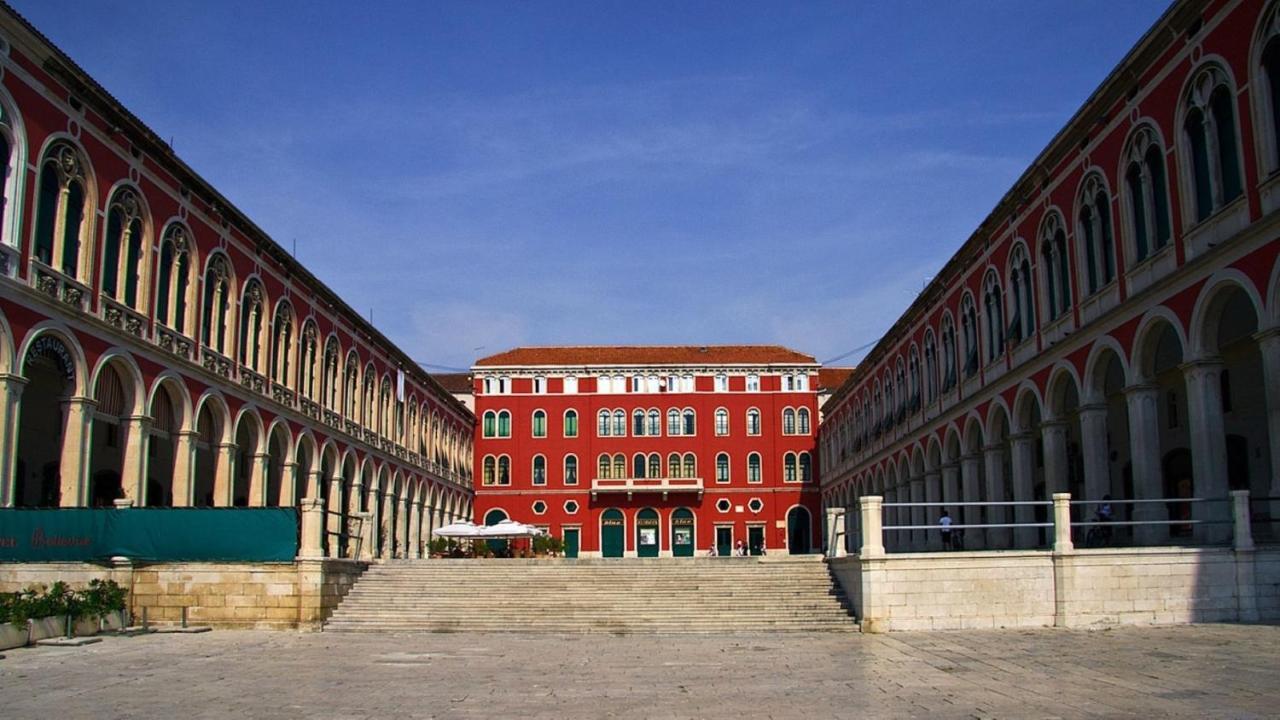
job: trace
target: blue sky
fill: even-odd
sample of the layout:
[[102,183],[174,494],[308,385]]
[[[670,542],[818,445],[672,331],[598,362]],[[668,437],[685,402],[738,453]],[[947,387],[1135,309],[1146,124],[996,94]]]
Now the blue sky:
[[877,339],[991,209],[1018,176],[1168,4],[1135,0],[870,2],[321,2],[10,0],[15,7],[175,148],[184,159],[287,249],[296,238],[300,260],[415,358],[435,365],[466,367],[476,358],[520,344],[781,343],[826,360]]

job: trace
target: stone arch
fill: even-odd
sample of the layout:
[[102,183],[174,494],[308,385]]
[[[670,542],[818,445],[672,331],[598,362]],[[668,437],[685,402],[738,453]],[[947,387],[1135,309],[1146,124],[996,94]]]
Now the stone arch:
[[984,430],[985,439],[987,447],[1002,442],[1010,435],[1012,414],[1002,398],[997,398],[989,405]]
[[1118,362],[1124,378],[1130,377],[1130,373],[1127,363],[1127,354],[1120,342],[1110,335],[1101,335],[1093,341],[1081,381],[1081,402],[1086,404],[1101,402],[1105,395],[1104,388],[1110,360]]
[[122,372],[121,380],[125,381],[130,385],[129,389],[130,395],[127,401],[128,406],[124,409],[133,415],[143,415],[147,403],[146,384],[136,361],[128,350],[116,347],[108,350],[100,356],[91,377],[92,381],[90,387],[96,387],[103,373],[108,366],[113,366],[118,372]]
[[926,459],[926,469],[930,471],[937,471],[941,469],[943,462],[943,455],[941,442],[935,432],[930,434],[927,440]]
[[1046,384],[1045,397],[1047,404],[1045,418],[1051,420],[1061,420],[1075,406],[1079,404],[1081,385],[1074,366],[1066,362],[1058,362],[1053,368]]
[[944,430],[943,443],[943,463],[948,464],[953,463],[958,461],[963,453],[963,439],[961,433],[954,422],[948,424]]
[[87,423],[93,412],[84,388],[87,381],[83,352],[72,334],[54,323],[48,322],[37,326],[28,333],[16,358],[18,374],[27,381],[12,421],[17,429],[7,428],[16,442],[12,457],[6,457],[8,482],[0,491],[6,506],[50,506],[83,504],[86,481],[84,455],[88,430]]
[[94,409],[91,417],[86,471],[87,475],[86,500],[93,506],[110,507],[114,501],[128,499],[139,505],[144,501],[147,469],[146,424],[143,419],[146,408],[146,386],[139,369],[131,354],[121,348],[112,348],[101,356],[93,372],[91,384]]
[[321,456],[314,436],[309,428],[303,427],[298,433],[294,441],[294,450],[292,454],[295,466],[294,476],[295,502],[302,499],[323,499],[327,494],[327,479],[320,474]]
[[1149,310],[1142,318],[1135,333],[1133,345],[1128,365],[1130,370],[1130,384],[1137,384],[1152,379],[1161,340],[1165,340],[1162,330],[1169,330],[1173,335],[1165,341],[1177,341],[1180,363],[1186,358],[1188,345],[1187,337],[1181,322],[1174,312],[1165,306],[1158,306]]
[[1040,420],[1044,415],[1044,400],[1038,386],[1030,380],[1024,380],[1017,388],[1011,416],[1011,431],[1016,434],[1033,431]]
[[193,424],[189,394],[179,375],[172,371],[165,371],[153,382],[146,404],[146,414],[151,417],[147,453],[149,460],[145,480],[143,505],[188,506],[192,504],[192,488],[189,479],[192,468],[188,465],[192,448],[189,440],[181,434],[192,432]]
[[984,426],[981,417],[975,410],[965,418],[962,449],[965,454],[974,454],[981,453],[985,442]]
[[1239,292],[1249,299],[1255,317],[1254,332],[1265,317],[1265,306],[1252,281],[1240,271],[1233,268],[1224,268],[1214,273],[1202,288],[1192,313],[1188,328],[1189,340],[1187,344],[1189,359],[1198,359],[1215,355],[1218,350],[1218,340],[1224,318],[1235,320],[1238,313],[1224,313],[1225,306],[1233,299],[1233,294]]
[[265,484],[261,456],[265,454],[267,438],[263,421],[256,408],[247,404],[237,413],[234,424],[235,468],[232,474],[231,493],[231,504],[235,506],[256,506],[265,504]]
[[29,378],[28,364],[33,348],[38,354],[44,351],[38,343],[42,337],[52,337],[58,340],[66,350],[66,360],[71,363],[69,370],[73,384],[71,395],[78,397],[86,397],[89,378],[88,364],[81,346],[73,333],[63,325],[54,321],[46,321],[36,325],[29,330],[15,357],[18,361],[17,374]]

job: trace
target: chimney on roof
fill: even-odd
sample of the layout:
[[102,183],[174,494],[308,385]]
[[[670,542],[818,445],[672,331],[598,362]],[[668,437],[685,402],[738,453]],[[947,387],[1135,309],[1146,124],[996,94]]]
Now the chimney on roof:
[[699,348],[699,352],[703,353],[707,353],[708,351],[708,347],[706,346],[702,346]]

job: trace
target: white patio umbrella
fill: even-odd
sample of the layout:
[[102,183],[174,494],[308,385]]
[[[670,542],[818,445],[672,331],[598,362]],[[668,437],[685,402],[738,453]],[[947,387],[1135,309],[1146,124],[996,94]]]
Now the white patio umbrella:
[[481,537],[480,532],[482,528],[469,521],[459,521],[441,527],[434,530],[433,534],[439,537],[461,539],[470,539]]
[[479,533],[478,537],[493,539],[529,538],[545,534],[542,530],[534,526],[507,519],[499,522],[494,525],[477,528]]

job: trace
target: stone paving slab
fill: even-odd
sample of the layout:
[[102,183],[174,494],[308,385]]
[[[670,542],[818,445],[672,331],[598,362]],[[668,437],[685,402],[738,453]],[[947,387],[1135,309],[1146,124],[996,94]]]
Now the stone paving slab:
[[1280,626],[1205,625],[1158,628],[907,633],[885,635],[803,634],[693,636],[633,636],[492,634],[305,634],[263,631],[220,631],[199,635],[114,636],[89,647],[15,649],[0,664],[0,715],[6,718],[404,718],[704,718],[821,718],[1280,717]]

